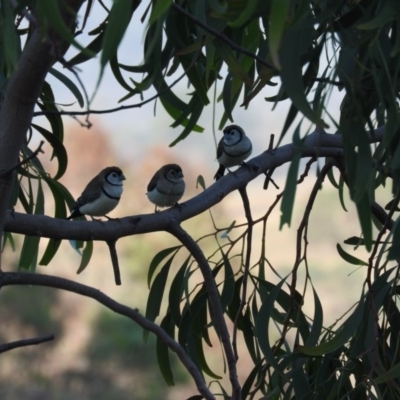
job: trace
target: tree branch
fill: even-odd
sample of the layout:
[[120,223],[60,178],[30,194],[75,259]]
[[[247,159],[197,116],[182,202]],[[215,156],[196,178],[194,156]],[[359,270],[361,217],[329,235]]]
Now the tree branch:
[[224,313],[221,306],[220,297],[212,272],[207,260],[197,242],[180,226],[178,222],[172,223],[167,230],[183,244],[194,258],[198,264],[204,279],[204,283],[208,293],[209,304],[212,310],[212,315],[217,333],[222,343],[228,365],[229,376],[232,387],[232,400],[241,400],[241,389],[237,374],[236,361],[232,346],[231,347],[229,332],[224,317]]
[[15,285],[28,285],[48,287],[64,290],[91,298],[118,314],[127,317],[132,320],[140,326],[156,335],[171,351],[175,352],[194,380],[198,390],[206,399],[215,400],[215,398],[208,388],[201,373],[193,362],[188,356],[182,347],[165,332],[161,327],[142,316],[137,309],[133,309],[117,302],[100,291],[91,287],[66,279],[48,275],[24,273],[19,272],[17,273],[0,273],[0,287]]
[[[61,51],[67,50],[66,43],[53,32],[50,40],[46,39],[43,31],[36,27],[31,34],[18,61],[18,66],[13,73],[7,85],[7,89],[0,113],[0,232],[3,231],[5,219],[13,182],[13,167],[17,163],[20,150],[31,122],[35,105],[41,91],[44,80],[48,71],[56,60],[56,55],[54,51],[54,46]],[[76,14],[84,0],[69,0],[64,2],[70,12],[64,14],[66,24],[71,27],[75,25]]]
[[13,349],[27,346],[40,344],[49,341],[54,340],[54,334],[49,334],[51,335],[47,335],[34,338],[26,339],[15,341],[1,345],[0,346],[0,353],[2,353]]
[[[168,230],[172,220],[181,222],[200,214],[218,203],[231,192],[245,186],[249,182],[269,169],[278,167],[291,160],[294,153],[294,148],[292,144],[288,144],[276,149],[273,153],[265,152],[249,161],[255,168],[241,167],[233,174],[228,174],[213,184],[203,192],[191,199],[181,204],[179,208],[174,207],[162,212],[135,216],[130,216],[119,219],[95,224],[89,221],[69,221],[52,218],[47,216],[31,215],[9,211],[7,215],[4,230],[10,232],[56,239],[89,240],[112,241],[126,236]],[[343,156],[341,135],[322,134],[316,131],[308,136],[304,144],[303,157],[339,157]],[[376,129],[374,141],[371,136],[371,141],[377,142],[382,139],[384,128]]]

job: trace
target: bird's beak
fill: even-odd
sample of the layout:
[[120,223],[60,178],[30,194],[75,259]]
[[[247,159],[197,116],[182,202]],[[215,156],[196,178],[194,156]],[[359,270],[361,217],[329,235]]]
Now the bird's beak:
[[122,174],[120,177],[120,179],[121,181],[126,180],[126,177]]

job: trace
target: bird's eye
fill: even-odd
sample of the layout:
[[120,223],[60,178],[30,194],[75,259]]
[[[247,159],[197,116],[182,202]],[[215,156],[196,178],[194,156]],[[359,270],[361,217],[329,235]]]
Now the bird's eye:
[[114,172],[113,174],[112,172],[112,177],[116,178],[117,176],[118,175]]

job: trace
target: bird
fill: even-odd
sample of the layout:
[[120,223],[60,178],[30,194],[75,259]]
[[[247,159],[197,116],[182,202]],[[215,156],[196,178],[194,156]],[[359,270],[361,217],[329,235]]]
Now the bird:
[[111,219],[106,214],[113,210],[118,205],[123,189],[123,182],[126,178],[120,168],[114,166],[105,168],[88,183],[81,195],[76,201],[71,211],[71,215],[66,219],[72,219],[84,215],[89,215],[94,220],[93,216],[104,216],[108,219]]
[[252,154],[252,144],[250,140],[246,135],[243,129],[237,125],[229,125],[224,128],[223,133],[223,137],[220,141],[217,148],[217,160],[220,165],[218,170],[214,177],[215,181],[219,179],[224,175],[225,169],[231,167],[239,165]]
[[184,176],[181,167],[176,164],[166,164],[159,169],[154,175],[147,186],[147,197],[155,206],[155,212],[157,212],[157,207],[169,207],[177,204],[183,195],[185,188]]

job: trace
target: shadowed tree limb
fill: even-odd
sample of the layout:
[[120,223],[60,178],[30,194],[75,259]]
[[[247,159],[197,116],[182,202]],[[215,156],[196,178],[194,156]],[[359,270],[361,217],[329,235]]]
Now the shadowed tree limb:
[[24,339],[7,343],[0,345],[0,353],[4,353],[4,352],[18,348],[27,346],[40,344],[49,341],[54,340],[54,336],[55,335],[51,334],[49,335],[41,336],[33,338],[28,339]]
[[199,391],[207,400],[215,400],[215,398],[208,388],[201,373],[180,345],[174,340],[159,326],[141,315],[137,309],[133,309],[114,300],[95,288],[78,283],[67,279],[54,276],[38,274],[24,273],[19,272],[17,273],[0,273],[0,288],[13,285],[28,285],[55,288],[85,296],[93,299],[118,314],[127,317],[132,320],[140,326],[156,335],[168,348],[176,354],[183,364],[194,380]]

